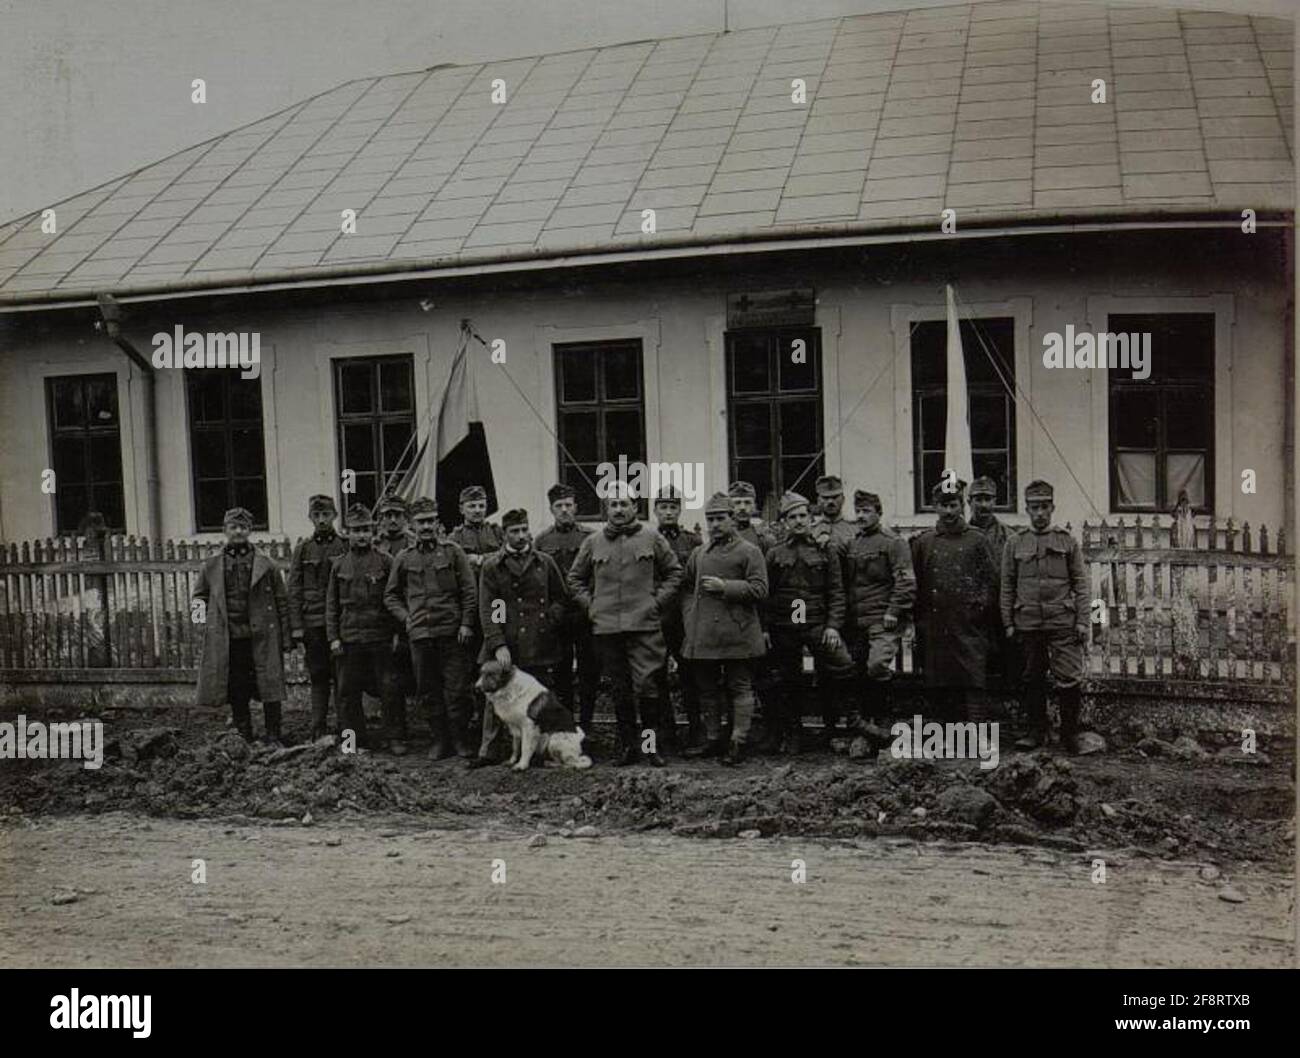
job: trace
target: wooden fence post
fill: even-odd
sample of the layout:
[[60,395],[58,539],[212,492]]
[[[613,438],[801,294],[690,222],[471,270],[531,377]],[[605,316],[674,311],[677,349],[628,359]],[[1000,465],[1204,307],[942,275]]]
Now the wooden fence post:
[[[83,641],[87,667],[106,668],[113,666],[113,661],[108,623],[106,576],[102,574],[81,575],[80,602],[84,633]],[[97,512],[88,512],[79,528],[85,539],[82,559],[92,562],[107,561],[107,529],[103,517]]]

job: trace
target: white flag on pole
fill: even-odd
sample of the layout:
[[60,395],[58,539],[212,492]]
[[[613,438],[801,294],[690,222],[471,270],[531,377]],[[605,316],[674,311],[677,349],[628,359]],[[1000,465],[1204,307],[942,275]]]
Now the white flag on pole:
[[944,470],[954,470],[958,479],[969,485],[974,478],[969,419],[969,405],[963,347],[955,304],[953,288],[949,284],[946,288],[947,310],[947,405],[944,456]]

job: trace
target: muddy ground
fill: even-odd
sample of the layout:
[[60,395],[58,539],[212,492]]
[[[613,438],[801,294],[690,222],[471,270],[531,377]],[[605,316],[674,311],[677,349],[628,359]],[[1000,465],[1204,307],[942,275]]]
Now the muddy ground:
[[[738,770],[673,758],[669,769],[465,769],[460,761],[432,763],[423,756],[347,755],[327,746],[250,747],[215,714],[187,713],[183,723],[127,710],[105,719],[109,756],[97,771],[74,762],[0,761],[0,963],[7,965],[230,964],[808,963],[1271,966],[1289,964],[1292,948],[1293,756],[1280,739],[1250,755],[1176,731],[1115,731],[1105,752],[1077,757],[1003,750],[999,768],[985,771],[974,762],[915,761],[823,751],[796,758],[758,758]],[[807,883],[790,881],[794,859],[807,863]],[[205,860],[207,882],[191,881],[192,859]],[[494,858],[506,863],[506,883],[490,880]],[[1098,859],[1106,861],[1106,881],[1095,880]]]

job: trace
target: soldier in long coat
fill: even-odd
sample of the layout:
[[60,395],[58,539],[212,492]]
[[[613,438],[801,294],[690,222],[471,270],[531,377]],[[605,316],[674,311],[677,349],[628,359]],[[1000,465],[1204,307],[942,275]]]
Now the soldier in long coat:
[[[695,684],[693,668],[682,654],[684,635],[680,607],[674,605],[661,615],[661,624],[668,654],[676,662],[679,687],[688,722],[687,745],[700,745],[704,738],[698,691]],[[699,534],[681,526],[682,495],[675,487],[668,485],[661,489],[654,502],[654,511],[657,523],[656,528],[668,542],[684,567],[691,554],[703,542]],[[668,669],[666,664],[661,672],[661,699],[665,723],[663,727],[666,743],[672,747],[676,745],[676,715],[669,688]]]
[[913,563],[917,581],[916,622],[923,639],[925,684],[933,708],[946,715],[978,721],[984,716],[988,657],[994,646],[990,632],[995,626],[999,595],[1000,566],[984,534],[969,525],[964,516],[964,482],[956,482],[953,491],[944,491],[943,483],[936,484],[931,494],[939,516],[935,527],[919,535],[912,543]]
[[281,737],[281,704],[285,695],[283,653],[293,648],[288,598],[282,575],[269,558],[248,542],[254,518],[244,507],[228,510],[223,519],[227,543],[221,552],[203,562],[193,593],[197,615],[202,615],[203,643],[196,698],[198,706],[221,706],[229,703],[236,728],[247,739],[253,738],[249,701],[256,696],[263,704],[267,740],[278,741]]

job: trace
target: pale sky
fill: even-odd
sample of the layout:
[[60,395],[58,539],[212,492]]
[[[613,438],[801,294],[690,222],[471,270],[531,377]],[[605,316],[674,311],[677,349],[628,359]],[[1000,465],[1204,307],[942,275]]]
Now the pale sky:
[[[719,31],[723,26],[724,0],[0,0],[0,222],[31,212],[257,119],[353,78],[426,68],[437,63],[503,59],[643,39]],[[952,0],[725,0],[730,29],[875,11],[940,6]],[[1293,14],[1298,0],[1183,0],[1162,6]],[[198,76],[207,82],[207,103],[199,107],[190,101],[191,81]]]

